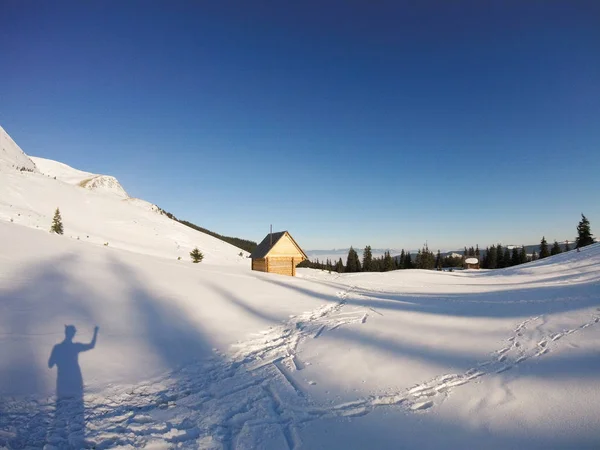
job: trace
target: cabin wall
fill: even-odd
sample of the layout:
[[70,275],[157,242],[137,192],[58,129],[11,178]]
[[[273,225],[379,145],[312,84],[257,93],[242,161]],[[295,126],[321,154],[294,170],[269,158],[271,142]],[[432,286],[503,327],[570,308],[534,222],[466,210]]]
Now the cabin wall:
[[287,257],[268,257],[268,272],[282,275],[293,276],[295,275],[295,267],[293,263],[293,258]]
[[260,259],[252,259],[252,270],[267,272],[267,266],[266,259],[262,258],[258,258]]
[[290,236],[285,235],[271,248],[268,254],[269,257],[281,257],[285,256],[287,257],[302,258],[302,254],[295,245],[289,237]]

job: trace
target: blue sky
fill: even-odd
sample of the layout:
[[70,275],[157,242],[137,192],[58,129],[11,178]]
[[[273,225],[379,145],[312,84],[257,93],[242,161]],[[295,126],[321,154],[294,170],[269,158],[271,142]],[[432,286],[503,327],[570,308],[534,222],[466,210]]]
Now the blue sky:
[[288,229],[305,249],[373,246],[415,249],[427,240],[432,248],[450,249],[479,244],[532,244],[542,239],[572,239],[582,211],[590,218],[595,235],[600,237],[600,1],[384,2],[335,1],[331,2],[117,2],[41,2],[0,0],[0,124],[28,154],[58,160],[83,170],[115,175],[131,195],[144,198],[183,218],[223,234],[261,240],[270,228]]

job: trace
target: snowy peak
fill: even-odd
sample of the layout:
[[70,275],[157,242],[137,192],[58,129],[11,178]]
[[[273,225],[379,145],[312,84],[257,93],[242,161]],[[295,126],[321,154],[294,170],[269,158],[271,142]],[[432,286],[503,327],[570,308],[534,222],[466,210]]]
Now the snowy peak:
[[79,183],[79,186],[90,190],[110,193],[117,196],[121,197],[125,199],[130,197],[115,177],[104,175],[97,175],[91,178],[86,179]]
[[129,196],[115,177],[106,175],[100,175],[75,169],[63,163],[38,157],[31,157],[39,171],[43,174],[69,184],[75,185],[94,191],[108,193],[127,200]]
[[0,125],[0,172],[9,170],[37,172],[36,164],[28,157]]

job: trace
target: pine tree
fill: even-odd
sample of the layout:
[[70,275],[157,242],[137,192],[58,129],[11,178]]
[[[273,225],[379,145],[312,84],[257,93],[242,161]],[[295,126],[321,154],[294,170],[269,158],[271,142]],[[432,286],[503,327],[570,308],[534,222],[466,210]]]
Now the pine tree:
[[528,258],[527,253],[525,246],[523,246],[521,247],[520,258],[520,264],[523,264],[528,262]]
[[489,250],[489,252],[486,252],[487,266],[488,269],[496,269],[498,266],[498,256],[497,249],[495,245],[492,245]]
[[531,261],[536,261],[538,258],[538,256],[536,252],[535,253],[535,249],[532,254]]
[[584,216],[586,215],[581,214],[582,218],[577,227],[578,235],[576,241],[576,248],[581,248],[594,243],[593,236],[591,232],[589,220]]
[[193,263],[198,263],[202,261],[203,260],[203,256],[202,252],[197,248],[199,247],[195,247],[190,253],[190,257],[191,257]]
[[505,262],[504,257],[504,249],[500,243],[499,243],[496,248],[497,254],[497,263],[496,268],[504,268],[508,266]]
[[556,240],[555,240],[550,253],[552,255],[556,255],[562,253],[560,246]]
[[504,255],[503,259],[505,263],[505,267],[510,267],[511,263],[511,253],[508,247],[507,246],[504,250]]
[[401,252],[398,264],[400,269],[405,269],[406,267],[406,255],[404,249],[402,249]]
[[346,265],[346,272],[353,273],[353,272],[357,272],[360,270],[359,266],[359,262],[358,255],[351,245],[348,253]]
[[436,255],[435,266],[437,269],[441,268],[442,262],[441,263],[442,258],[441,257],[441,253],[439,249]]
[[550,255],[548,247],[547,242],[545,239],[545,237],[543,237],[541,241],[540,246],[539,259],[542,259],[547,257]]
[[563,251],[567,252],[571,250],[569,243],[569,242],[567,239],[565,246],[565,250]]
[[336,264],[335,268],[336,272],[341,273],[345,272],[344,271],[344,266],[341,258],[341,256]]
[[58,207],[56,209],[51,227],[50,232],[62,235],[64,233],[61,215]]
[[511,261],[511,265],[514,266],[520,264],[521,257],[520,253],[520,249],[517,247],[513,247],[512,252]]
[[412,258],[410,252],[410,251],[406,253],[405,260],[405,268],[408,269],[412,269],[413,267]]
[[394,261],[389,251],[385,251],[384,262],[384,271],[391,271],[395,269],[395,266]]
[[367,272],[372,271],[372,251],[370,246],[366,246],[363,252],[363,271]]

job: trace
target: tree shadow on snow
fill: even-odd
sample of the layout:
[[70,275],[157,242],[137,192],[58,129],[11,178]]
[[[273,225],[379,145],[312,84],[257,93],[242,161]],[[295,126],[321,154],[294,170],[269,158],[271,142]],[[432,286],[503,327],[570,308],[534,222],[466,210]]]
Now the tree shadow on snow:
[[[514,288],[499,291],[450,294],[429,294],[405,292],[401,293],[388,293],[359,288],[354,288],[352,292],[359,294],[363,297],[353,299],[351,295],[345,298],[346,304],[369,307],[382,310],[411,311],[428,314],[461,317],[517,318],[544,314],[559,313],[578,310],[594,306],[600,306],[600,298],[595,294],[599,281],[594,280],[568,285]],[[284,283],[277,280],[268,280],[268,282],[301,293],[328,301],[332,301],[332,297],[315,290],[295,284]],[[308,283],[323,284],[318,280],[302,279]],[[352,288],[348,286],[339,285],[347,291]],[[325,285],[331,286],[330,282]]]

